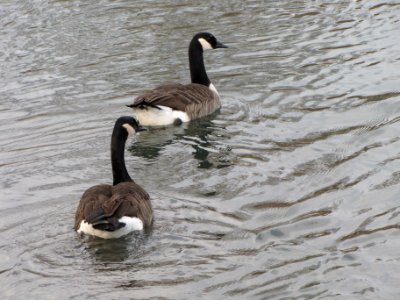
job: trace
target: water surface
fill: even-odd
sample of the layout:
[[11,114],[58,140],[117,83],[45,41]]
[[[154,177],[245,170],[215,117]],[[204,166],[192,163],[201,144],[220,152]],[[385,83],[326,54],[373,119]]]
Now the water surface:
[[[0,179],[1,189],[0,216],[0,294],[2,299],[225,299],[395,299],[400,292],[400,225],[398,193],[400,186],[400,96],[399,81],[400,59],[400,6],[398,1],[203,1],[197,4],[192,1],[35,1],[0,1]],[[144,132],[129,142],[125,160],[132,177],[151,194],[155,215],[153,230],[147,235],[134,234],[116,241],[81,238],[73,230],[74,212],[82,192],[91,185],[111,182],[109,154],[110,134],[116,117],[132,113],[126,107],[138,93],[164,82],[189,82],[187,47],[192,34],[206,29],[232,48],[205,52],[205,60],[209,76],[221,94],[223,107],[216,115],[179,127],[170,127]]]

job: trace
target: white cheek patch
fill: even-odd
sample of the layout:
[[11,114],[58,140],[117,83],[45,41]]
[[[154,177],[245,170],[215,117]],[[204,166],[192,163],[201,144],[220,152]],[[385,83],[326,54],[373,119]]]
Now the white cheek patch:
[[121,126],[124,127],[127,131],[129,136],[130,135],[131,135],[135,133],[135,130],[130,124],[126,123]]
[[199,38],[198,40],[202,46],[203,50],[206,50],[213,49],[210,43],[203,38]]

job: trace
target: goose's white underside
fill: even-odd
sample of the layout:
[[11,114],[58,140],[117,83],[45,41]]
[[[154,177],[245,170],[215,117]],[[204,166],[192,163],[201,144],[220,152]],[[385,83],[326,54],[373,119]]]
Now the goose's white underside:
[[102,238],[107,239],[119,238],[133,231],[138,231],[143,230],[143,222],[139,218],[133,217],[129,217],[125,216],[121,218],[118,221],[126,224],[125,226],[115,231],[106,231],[95,229],[92,225],[88,223],[84,220],[81,223],[79,228],[76,232],[95,236]]
[[186,122],[190,121],[188,114],[182,111],[173,110],[169,107],[163,106],[157,106],[161,109],[150,107],[146,107],[146,109],[142,109],[138,108],[134,109],[134,116],[138,119],[140,124],[144,126],[160,126],[169,125],[174,123],[176,119],[180,119],[182,122]]
[[[140,124],[144,126],[162,126],[174,124],[176,119],[180,119],[183,123],[188,122],[191,120],[186,112],[174,110],[166,106],[162,106],[158,105],[159,109],[151,107],[146,107],[146,109],[134,108],[134,115],[136,119],[138,119]],[[218,92],[214,85],[211,82],[209,89],[218,95]]]

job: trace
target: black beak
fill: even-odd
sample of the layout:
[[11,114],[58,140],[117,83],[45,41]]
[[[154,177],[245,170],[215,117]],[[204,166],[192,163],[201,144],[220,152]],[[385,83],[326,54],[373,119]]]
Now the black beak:
[[137,132],[143,131],[147,131],[147,129],[138,124],[136,131]]
[[126,107],[133,108],[133,104],[129,105],[126,105]]
[[229,47],[225,45],[218,41],[217,42],[215,48],[229,48]]

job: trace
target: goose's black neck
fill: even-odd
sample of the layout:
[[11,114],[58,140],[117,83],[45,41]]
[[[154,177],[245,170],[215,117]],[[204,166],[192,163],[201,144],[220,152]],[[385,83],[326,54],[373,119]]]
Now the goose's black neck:
[[204,85],[208,87],[209,86],[211,82],[208,77],[206,71],[204,64],[203,55],[203,49],[200,43],[197,39],[193,39],[190,44],[189,47],[189,63],[192,83],[196,83]]
[[127,131],[118,124],[116,124],[113,131],[112,135],[111,144],[111,157],[113,176],[113,185],[123,182],[128,182],[133,181],[129,175],[126,168],[125,164],[124,155],[125,145],[128,135]]

